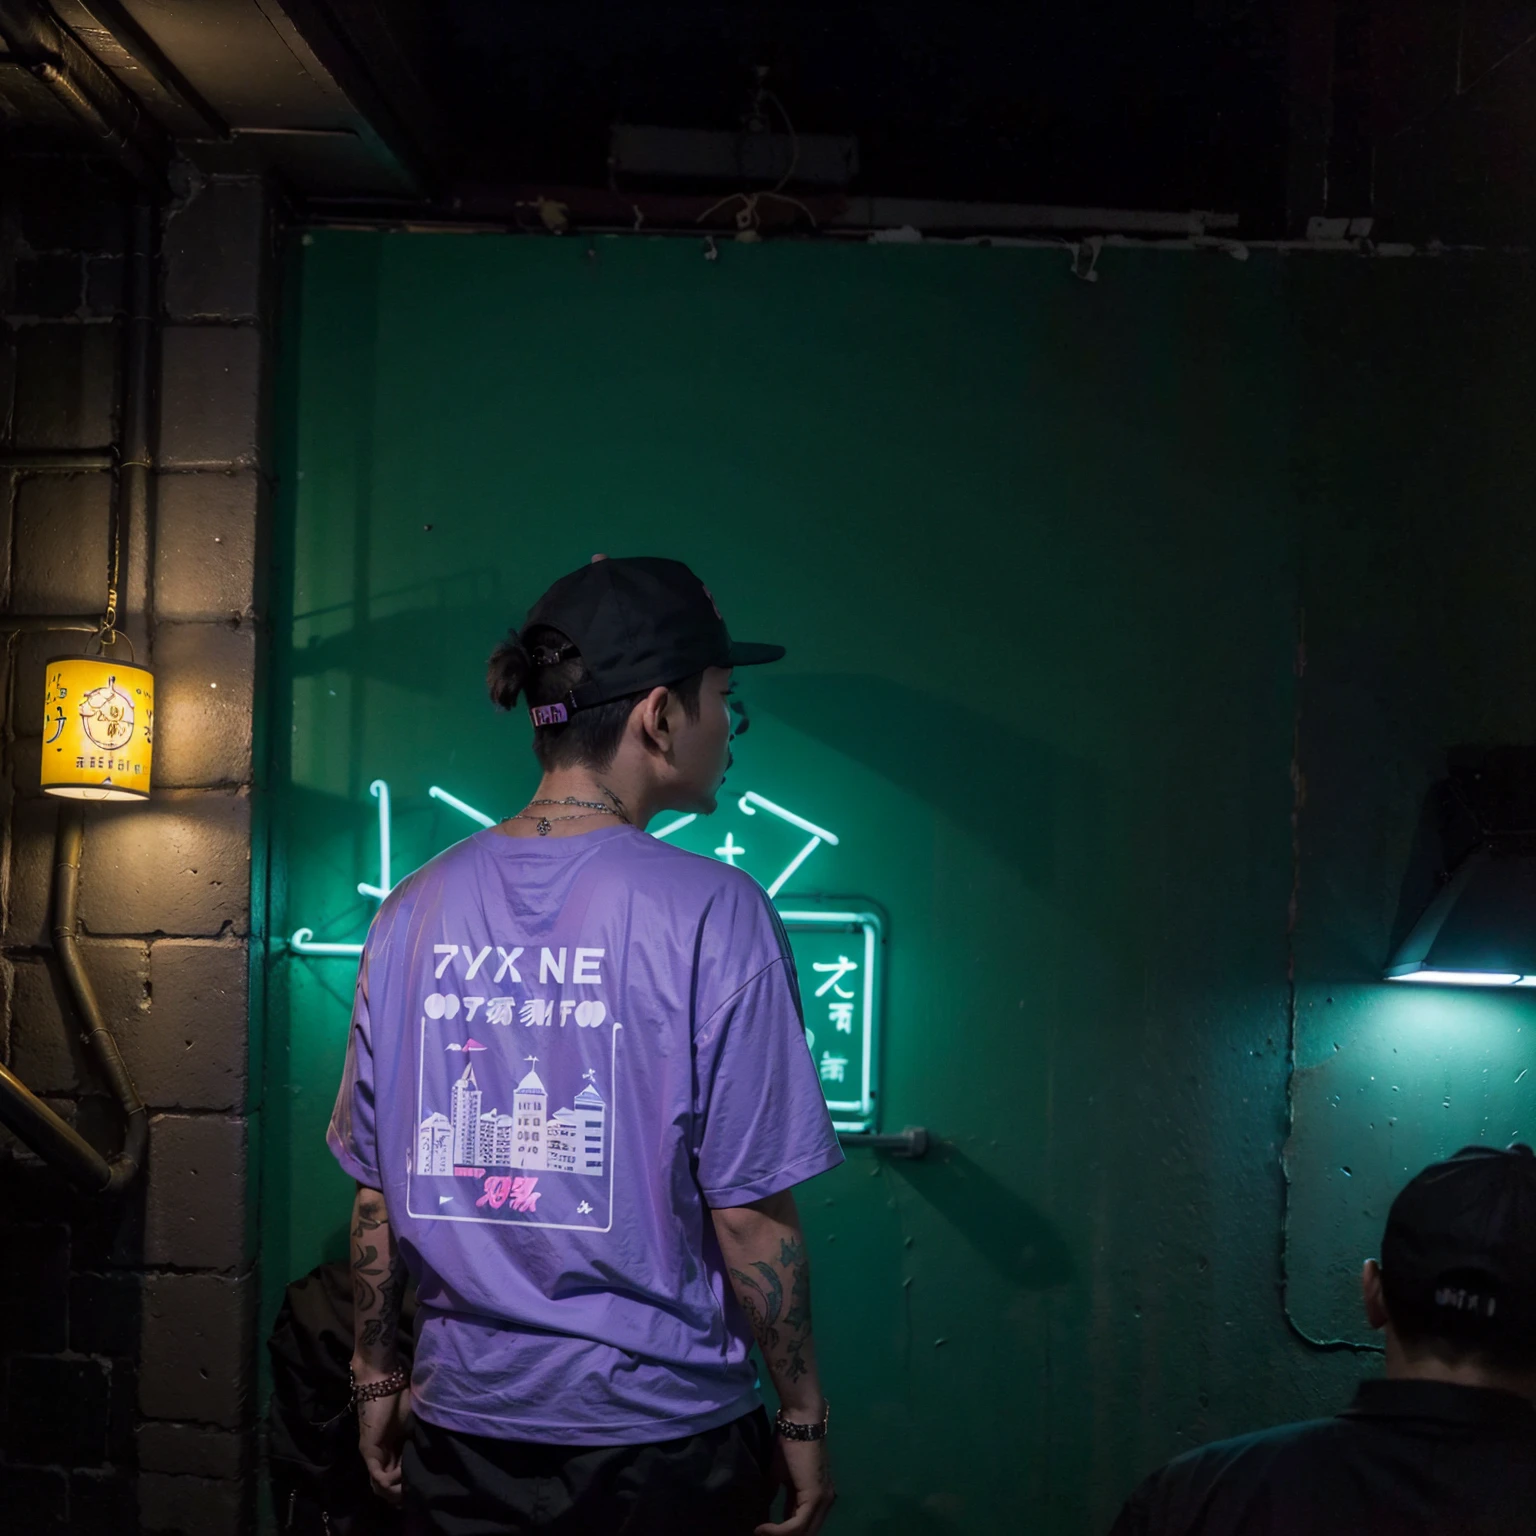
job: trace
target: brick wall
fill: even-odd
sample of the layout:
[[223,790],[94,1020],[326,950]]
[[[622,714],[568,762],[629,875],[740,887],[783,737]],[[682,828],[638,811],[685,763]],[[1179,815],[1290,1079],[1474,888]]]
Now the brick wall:
[[[85,962],[151,1119],[148,1168],[122,1199],[87,1201],[0,1131],[0,1521],[17,1532],[121,1533],[135,1529],[213,1536],[250,1529],[254,1407],[254,1151],[259,1115],[248,1065],[248,981],[252,935],[252,717],[262,650],[267,378],[271,348],[272,204],[259,181],[188,179],[187,191],[161,216],[155,469],[147,526],[123,527],[122,627],[156,671],[157,729],[151,804],[87,806],[79,908]],[[0,605],[5,615],[96,615],[103,606],[114,475],[15,467],[23,455],[112,448],[120,442],[131,201],[108,172],[76,159],[38,158],[9,165],[0,199]],[[115,1149],[119,1118],[88,1058],[50,947],[49,906],[57,805],[37,790],[44,658],[81,649],[86,635],[21,633],[10,642],[0,803],[0,1059],[105,1150]]]

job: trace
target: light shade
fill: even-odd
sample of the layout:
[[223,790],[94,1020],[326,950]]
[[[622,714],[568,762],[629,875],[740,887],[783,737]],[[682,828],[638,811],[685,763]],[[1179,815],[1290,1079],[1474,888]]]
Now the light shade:
[[1426,909],[1392,959],[1385,973],[1388,980],[1461,985],[1506,986],[1536,983],[1536,854],[1526,851],[1502,851],[1485,845],[1469,855]]
[[46,664],[41,787],[52,795],[91,800],[136,800],[149,798],[153,736],[153,675],[148,668],[100,657],[67,656],[52,659]]

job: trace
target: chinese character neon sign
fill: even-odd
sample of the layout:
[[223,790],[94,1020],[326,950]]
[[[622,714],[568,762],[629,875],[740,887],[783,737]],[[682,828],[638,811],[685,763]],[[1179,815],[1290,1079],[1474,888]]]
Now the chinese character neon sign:
[[836,1128],[845,1131],[873,1129],[877,1115],[878,1036],[882,982],[881,967],[885,924],[883,915],[863,904],[798,901],[779,910],[796,956],[807,1039]]

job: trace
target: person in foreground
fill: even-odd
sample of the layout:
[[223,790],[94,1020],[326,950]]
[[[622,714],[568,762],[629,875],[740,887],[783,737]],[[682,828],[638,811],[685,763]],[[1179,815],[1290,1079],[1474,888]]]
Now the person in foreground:
[[[526,696],[543,777],[527,808],[436,857],[385,899],[363,948],[345,1073],[327,1139],[358,1187],[351,1233],[357,1320],[353,1369],[362,1449],[375,1488],[421,1530],[465,1536],[536,1530],[594,1536],[814,1536],[834,1499],[812,1322],[809,1259],[791,1188],[843,1161],[803,1032],[795,973],[784,932],[762,889],[746,873],[667,845],[643,830],[659,811],[709,814],[730,762],[732,668],[779,659],[780,647],[733,644],[708,592],[688,568],[672,560],[601,558],[553,585],[488,663],[491,698],[504,709]],[[417,1282],[420,1306],[413,1375],[401,1372],[394,1347],[406,1273]],[[770,1431],[749,1350],[755,1337],[782,1404]],[[777,1484],[788,1487],[782,1523],[768,1524]]]
[[1385,1378],[1362,1382],[1352,1404],[1335,1418],[1288,1425],[1191,1451],[1148,1478],[1128,1501],[1113,1529],[1113,1536],[1230,1536],[1378,1536],[1455,1533],[1459,1536],[1528,1536],[1536,1527],[1536,1205],[1536,1156],[1518,1144],[1505,1151],[1471,1146],[1418,1174],[1398,1195],[1389,1212],[1379,1261],[1367,1261],[1362,1278],[1366,1317],[1385,1337]]

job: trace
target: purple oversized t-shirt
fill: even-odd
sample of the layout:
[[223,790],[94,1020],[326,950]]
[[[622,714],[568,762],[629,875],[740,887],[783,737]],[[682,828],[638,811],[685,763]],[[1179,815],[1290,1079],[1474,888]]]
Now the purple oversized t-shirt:
[[508,1439],[565,1444],[615,1444],[664,1440],[704,1431],[748,1412],[759,1402],[748,1327],[726,1277],[708,1210],[765,1198],[842,1161],[803,1032],[793,963],[782,928],[762,889],[743,871],[681,851],[624,825],[563,839],[513,839],[493,829],[472,836],[418,870],[386,899],[365,941],[344,1078],[327,1140],[345,1171],[381,1191],[422,1302],[413,1380],[414,1411],[440,1427]]

